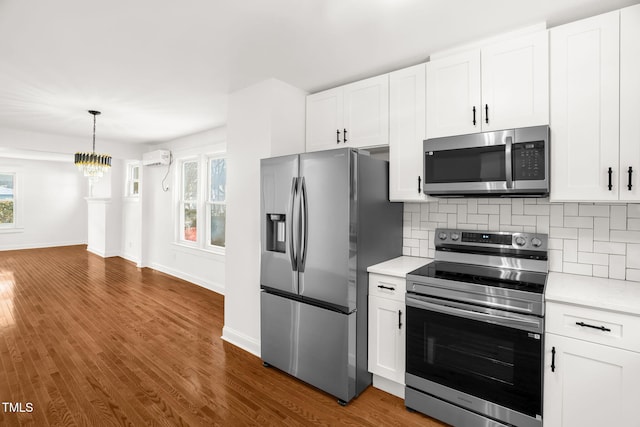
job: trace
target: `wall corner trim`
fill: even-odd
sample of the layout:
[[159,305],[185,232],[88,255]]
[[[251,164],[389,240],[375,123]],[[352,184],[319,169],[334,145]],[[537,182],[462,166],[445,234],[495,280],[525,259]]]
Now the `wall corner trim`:
[[223,334],[221,339],[246,351],[260,358],[261,353],[260,349],[261,347],[260,342],[257,340],[232,329],[227,326],[223,326]]

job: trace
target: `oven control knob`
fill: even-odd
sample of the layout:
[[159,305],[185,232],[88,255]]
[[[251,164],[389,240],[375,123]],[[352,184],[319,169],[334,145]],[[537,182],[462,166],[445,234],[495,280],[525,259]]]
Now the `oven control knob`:
[[443,232],[440,232],[438,236],[440,240],[446,240],[447,238],[447,233]]
[[526,238],[522,237],[523,236],[518,236],[517,238],[516,236],[515,243],[519,246],[524,246],[526,243]]
[[453,233],[451,234],[451,238],[453,241],[457,241],[459,238],[459,234],[457,233]]
[[537,238],[533,238],[531,242],[531,244],[535,247],[540,247],[542,245],[542,241],[541,240]]

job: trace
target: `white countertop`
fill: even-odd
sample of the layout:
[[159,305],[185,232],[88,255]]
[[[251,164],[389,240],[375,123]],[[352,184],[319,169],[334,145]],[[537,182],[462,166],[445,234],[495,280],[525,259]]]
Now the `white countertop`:
[[545,300],[584,306],[632,314],[640,315],[640,282],[627,281],[554,272],[550,272],[548,277],[545,294]]
[[403,278],[405,278],[407,273],[412,271],[432,261],[432,258],[426,258],[405,256],[401,256],[387,261],[370,266],[367,270],[370,273],[374,273]]

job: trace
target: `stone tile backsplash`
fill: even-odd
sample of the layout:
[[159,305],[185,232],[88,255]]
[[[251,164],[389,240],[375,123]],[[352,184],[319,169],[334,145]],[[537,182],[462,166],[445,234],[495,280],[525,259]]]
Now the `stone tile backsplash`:
[[503,199],[441,199],[428,203],[404,203],[403,241],[403,255],[433,257],[435,252],[434,245],[435,228],[442,227],[475,230],[545,233],[549,235],[549,267],[551,271],[563,272],[583,275],[640,281],[640,204],[550,203],[548,199],[525,198]]

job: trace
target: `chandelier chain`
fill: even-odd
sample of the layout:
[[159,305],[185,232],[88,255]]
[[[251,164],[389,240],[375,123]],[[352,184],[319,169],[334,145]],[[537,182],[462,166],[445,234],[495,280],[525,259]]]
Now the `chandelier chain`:
[[95,152],[95,144],[96,126],[96,114],[93,114],[93,141],[92,150],[94,154]]

